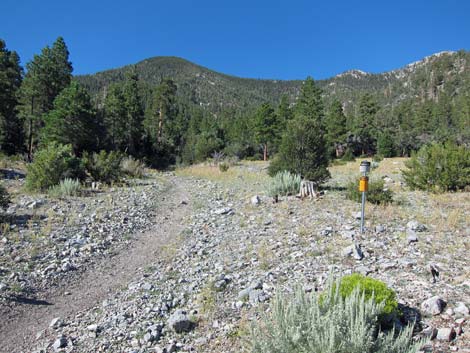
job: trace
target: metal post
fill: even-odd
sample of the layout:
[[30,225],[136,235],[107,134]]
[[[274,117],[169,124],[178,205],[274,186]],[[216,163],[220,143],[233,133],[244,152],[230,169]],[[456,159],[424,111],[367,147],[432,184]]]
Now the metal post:
[[[361,233],[364,233],[364,229],[365,211],[366,193],[366,191],[363,191],[362,193],[362,197],[361,214],[361,229],[360,227]],[[364,173],[364,177],[365,175],[367,173]]]
[[368,179],[367,174],[370,170],[370,162],[366,161],[362,161],[360,167],[360,172],[362,173],[362,177],[360,179],[359,187],[359,191],[362,192],[361,218],[361,233],[364,233],[365,210],[366,195],[368,188]]

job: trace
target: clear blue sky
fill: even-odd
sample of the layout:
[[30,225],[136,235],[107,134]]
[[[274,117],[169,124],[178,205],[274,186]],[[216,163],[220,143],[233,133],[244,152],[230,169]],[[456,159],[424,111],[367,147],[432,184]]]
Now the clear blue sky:
[[382,72],[397,68],[439,51],[448,50],[470,49],[470,0],[392,0],[306,1],[209,0],[192,1],[172,0],[77,0],[0,0],[0,37],[7,42],[7,47],[20,53],[23,65],[46,45],[51,45],[58,36],[63,36],[71,54],[75,74],[91,73],[130,64],[154,56],[179,56],[217,71],[244,77],[263,78],[298,79],[310,75],[317,79],[326,78],[353,68],[371,72]]

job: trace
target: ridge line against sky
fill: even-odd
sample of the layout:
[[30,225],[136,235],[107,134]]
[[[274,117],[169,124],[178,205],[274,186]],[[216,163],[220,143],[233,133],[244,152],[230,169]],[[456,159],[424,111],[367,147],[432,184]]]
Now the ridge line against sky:
[[23,66],[46,45],[51,45],[58,36],[63,36],[68,46],[76,75],[93,73],[136,63],[155,56],[176,56],[224,74],[249,78],[284,79],[302,79],[309,75],[317,79],[325,79],[353,69],[374,73],[386,72],[397,69],[441,51],[470,50],[470,38],[470,2],[465,0],[397,1],[380,4],[373,0],[353,1],[267,1],[241,0],[229,3],[212,0],[138,1],[111,0],[70,2],[55,0],[1,0],[0,11],[3,15],[0,37],[6,41],[7,48],[19,52]]

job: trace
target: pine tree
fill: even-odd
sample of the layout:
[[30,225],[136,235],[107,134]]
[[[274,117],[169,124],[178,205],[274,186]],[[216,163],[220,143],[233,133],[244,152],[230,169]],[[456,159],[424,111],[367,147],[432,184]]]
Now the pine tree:
[[20,60],[17,52],[8,50],[4,41],[0,38],[0,146],[1,150],[8,154],[12,154],[21,151],[23,140],[23,133],[21,123],[18,117],[17,107],[18,103],[17,97],[17,93],[21,84],[22,76],[22,69],[19,63]]
[[177,87],[173,81],[169,79],[164,79],[160,85],[156,88],[153,99],[152,106],[152,111],[149,122],[147,124],[150,133],[157,143],[160,144],[164,138],[165,125],[170,124],[177,114],[176,104],[176,97]]
[[75,154],[80,153],[85,150],[93,150],[97,144],[96,114],[92,106],[90,97],[87,91],[76,82],[73,81],[70,86],[66,88],[58,95],[54,101],[54,108],[46,114],[44,118],[45,122],[43,133],[42,143],[46,145],[50,143],[70,144]]
[[321,89],[317,87],[314,80],[310,76],[304,81],[296,106],[296,113],[305,117],[313,119],[322,122],[324,117],[324,110],[323,101],[321,96],[322,92]]
[[127,118],[126,103],[123,91],[123,85],[120,83],[114,83],[109,88],[105,98],[104,109],[104,122],[109,143],[111,148],[122,152],[126,149],[128,140],[127,135]]
[[347,120],[343,110],[342,104],[339,100],[335,99],[332,104],[325,118],[325,126],[326,134],[325,139],[328,145],[335,151],[336,157],[340,157],[338,147],[345,142],[347,133]]
[[127,143],[126,148],[129,154],[136,155],[140,152],[142,139],[143,139],[143,117],[144,117],[141,98],[140,96],[138,84],[138,77],[134,69],[127,74],[123,89],[123,92],[125,103],[127,123],[126,128],[126,137]]
[[66,44],[61,36],[55,42],[51,48],[47,46],[42,50],[40,55],[35,55],[32,61],[26,64],[27,71],[20,90],[21,114],[25,121],[26,125],[27,143],[28,152],[31,159],[35,144],[37,145],[39,132],[43,125],[42,115],[50,111],[53,107],[54,100],[61,91],[70,84],[72,76],[72,65],[68,59],[69,53]]
[[270,175],[274,174],[282,170],[286,170],[292,173],[298,174],[307,180],[320,184],[329,178],[327,148],[323,136],[322,126],[319,121],[298,114],[293,120],[288,123],[287,129],[283,137],[279,152],[275,159],[270,167]]
[[359,143],[359,147],[363,155],[364,154],[368,154],[375,151],[375,147],[377,131],[376,126],[376,117],[380,107],[374,97],[370,94],[366,93],[360,98],[359,104],[358,113],[354,121],[354,133]]
[[263,148],[263,158],[266,162],[268,158],[268,144],[275,142],[276,138],[279,134],[279,129],[277,117],[274,110],[269,103],[263,103],[258,109],[255,114],[254,121],[254,129],[255,139],[257,143],[262,144]]

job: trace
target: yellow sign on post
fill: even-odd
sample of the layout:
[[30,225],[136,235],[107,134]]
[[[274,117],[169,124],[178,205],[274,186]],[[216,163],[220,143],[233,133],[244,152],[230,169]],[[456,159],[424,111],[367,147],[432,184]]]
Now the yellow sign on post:
[[367,192],[368,190],[368,178],[367,176],[363,176],[360,178],[359,185],[359,191],[362,192]]

